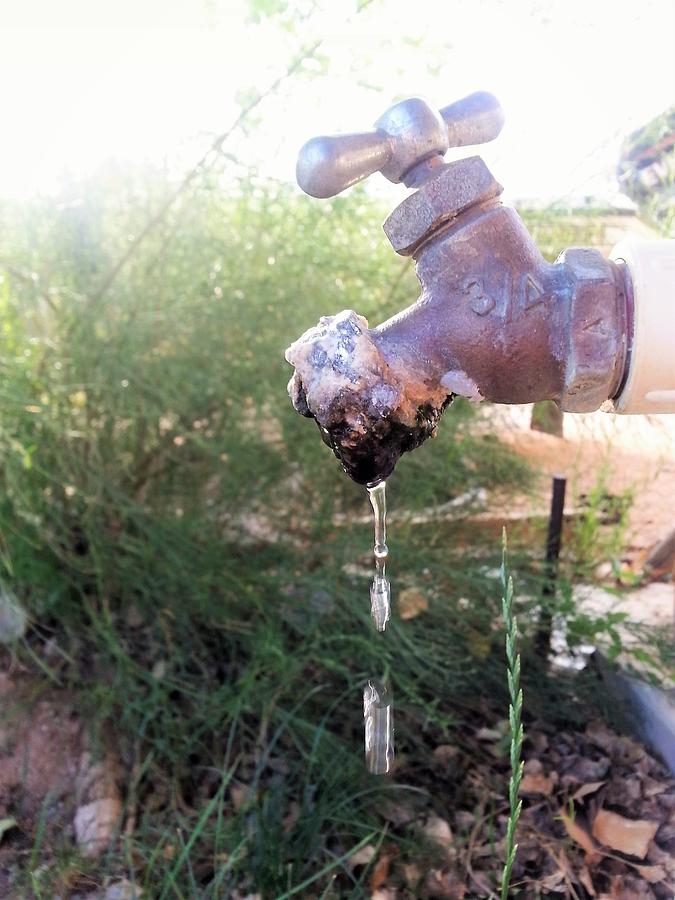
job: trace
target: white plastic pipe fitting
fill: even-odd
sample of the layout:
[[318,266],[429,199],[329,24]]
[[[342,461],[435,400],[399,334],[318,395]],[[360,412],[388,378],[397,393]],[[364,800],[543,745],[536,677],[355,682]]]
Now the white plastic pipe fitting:
[[632,339],[629,335],[628,369],[623,385],[617,397],[606,406],[608,411],[625,414],[675,413],[675,240],[661,240],[639,241],[628,240],[617,244],[610,257],[617,263],[626,263],[632,282],[633,304]]

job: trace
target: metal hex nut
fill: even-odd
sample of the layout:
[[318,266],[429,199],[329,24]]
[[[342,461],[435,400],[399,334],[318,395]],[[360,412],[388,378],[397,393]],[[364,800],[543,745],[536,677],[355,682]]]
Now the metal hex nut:
[[612,264],[597,250],[589,248],[570,248],[559,257],[558,262],[564,264],[573,277],[573,287],[569,310],[569,341],[565,366],[563,387],[559,405],[565,412],[585,412],[597,410],[609,397],[616,378],[617,361],[623,358],[624,335],[616,295],[616,289]]
[[383,227],[395,251],[404,256],[412,255],[422,242],[435,231],[471,206],[499,196],[504,189],[494,178],[481,158],[476,156],[460,160],[445,166],[437,176],[428,181],[418,190],[403,201],[387,218]]

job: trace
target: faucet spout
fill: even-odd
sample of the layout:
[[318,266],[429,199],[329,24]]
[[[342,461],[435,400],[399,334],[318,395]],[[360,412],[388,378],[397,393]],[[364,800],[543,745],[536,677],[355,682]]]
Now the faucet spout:
[[441,414],[452,398],[448,390],[411,364],[406,353],[400,353],[397,341],[389,341],[379,329],[369,329],[367,320],[350,309],[335,316],[322,317],[316,327],[310,329],[288,348],[285,358],[296,368],[287,388],[295,409],[302,414],[315,419],[324,441],[333,451],[348,475],[359,484],[374,484],[388,477],[402,454],[415,448],[434,433]]

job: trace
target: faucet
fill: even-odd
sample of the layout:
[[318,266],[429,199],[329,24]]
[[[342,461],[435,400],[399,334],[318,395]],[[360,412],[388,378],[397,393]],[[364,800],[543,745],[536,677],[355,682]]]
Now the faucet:
[[[675,271],[675,242],[655,241],[645,263],[643,250],[619,245],[611,260],[592,248],[567,248],[553,264],[545,261],[517,213],[499,200],[503,189],[478,155],[447,163],[443,158],[448,149],[488,142],[500,133],[504,119],[499,103],[490,93],[478,92],[438,111],[421,98],[406,99],[387,110],[371,132],[313,138],[299,151],[297,182],[306,193],[317,198],[329,198],[378,171],[392,182],[414,189],[384,222],[384,230],[396,253],[414,258],[422,293],[413,305],[374,328],[352,309],[321,319],[286,350],[286,359],[296,368],[287,388],[296,411],[315,419],[322,435],[352,479],[361,484],[376,484],[391,474],[399,457],[435,434],[441,414],[457,396],[512,405],[552,399],[566,412],[585,412],[603,408],[621,412],[675,411],[675,376],[671,358],[675,335],[674,307],[663,308]],[[660,300],[636,308],[633,289],[657,257],[661,262]]]

